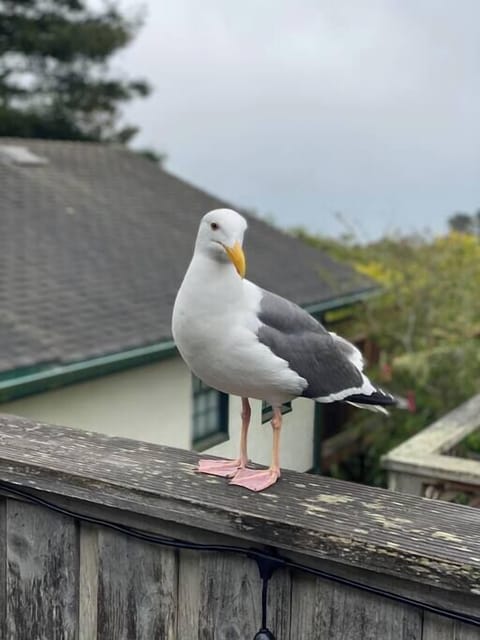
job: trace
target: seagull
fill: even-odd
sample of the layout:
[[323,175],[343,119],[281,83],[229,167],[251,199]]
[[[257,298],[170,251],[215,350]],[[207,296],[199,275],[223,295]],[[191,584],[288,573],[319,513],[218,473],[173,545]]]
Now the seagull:
[[[397,399],[374,385],[363,372],[364,363],[360,351],[345,339],[329,331],[306,311],[289,300],[263,289],[245,278],[246,262],[242,246],[247,224],[244,217],[231,209],[216,209],[205,214],[200,222],[192,259],[177,294],[172,315],[172,332],[177,348],[190,370],[207,385],[225,393],[240,396],[242,400],[240,454],[236,460],[200,460],[197,471],[203,473],[230,478],[230,483],[254,491],[262,491],[275,483],[280,478],[280,435],[282,423],[281,405],[298,397],[305,397],[321,403],[347,402],[356,406],[386,413],[385,407],[397,404]],[[268,469],[248,468],[247,438],[251,415],[251,398],[267,401],[274,408],[271,423],[273,433],[272,462]]]

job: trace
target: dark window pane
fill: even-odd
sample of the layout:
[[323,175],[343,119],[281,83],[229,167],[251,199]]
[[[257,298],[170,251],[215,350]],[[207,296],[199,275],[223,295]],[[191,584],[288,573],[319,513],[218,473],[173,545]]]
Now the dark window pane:
[[217,433],[228,432],[228,395],[219,392],[205,385],[197,377],[192,377],[193,412],[192,416],[193,432],[193,441],[197,442],[202,439]]

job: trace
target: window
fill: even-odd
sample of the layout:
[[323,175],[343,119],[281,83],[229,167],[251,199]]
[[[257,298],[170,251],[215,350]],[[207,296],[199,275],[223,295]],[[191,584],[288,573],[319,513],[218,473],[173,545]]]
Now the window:
[[207,386],[199,379],[192,375],[193,410],[192,414],[193,448],[197,450],[203,450],[228,439],[228,395],[220,392]]
[[[262,404],[262,424],[267,422],[271,420],[273,416],[273,410],[272,406],[263,401]],[[281,414],[283,415],[292,411],[292,401],[281,404]]]

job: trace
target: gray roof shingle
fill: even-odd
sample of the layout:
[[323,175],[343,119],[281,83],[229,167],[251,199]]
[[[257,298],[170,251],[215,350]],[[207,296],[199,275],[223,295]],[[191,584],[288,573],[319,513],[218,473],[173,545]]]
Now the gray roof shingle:
[[[125,149],[100,144],[0,138],[0,145],[19,145],[48,160],[45,165],[23,166],[0,159],[0,373],[19,368],[77,361],[170,339],[170,316],[176,292],[190,259],[199,218],[208,210],[229,205],[163,170],[144,158]],[[248,276],[259,284],[304,305],[372,288],[372,283],[318,251],[257,219],[247,215],[249,222],[246,247]]]

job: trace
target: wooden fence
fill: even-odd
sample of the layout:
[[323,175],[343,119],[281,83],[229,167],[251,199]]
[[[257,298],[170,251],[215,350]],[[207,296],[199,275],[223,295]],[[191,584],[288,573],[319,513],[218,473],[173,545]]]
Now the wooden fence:
[[[286,472],[278,484],[262,494],[253,494],[217,478],[195,474],[196,453],[43,424],[0,415],[0,637],[11,640],[253,640],[262,623],[262,582],[254,554],[260,552],[270,559],[278,553],[285,560],[268,581],[266,624],[278,640],[480,640],[480,627],[439,616],[439,610],[468,617],[480,615],[480,522],[478,510],[310,475]],[[209,550],[188,549],[191,542],[209,545]],[[160,538],[169,545],[156,544]]]

